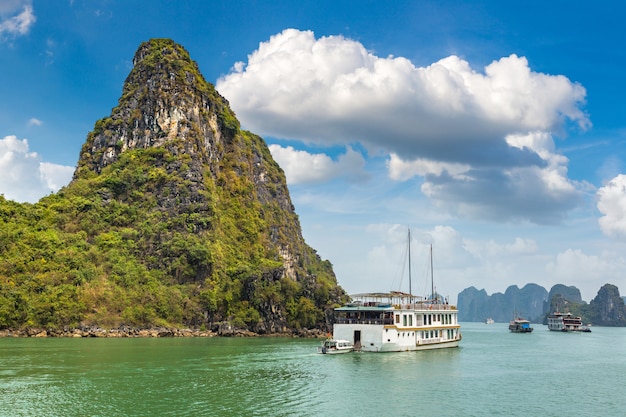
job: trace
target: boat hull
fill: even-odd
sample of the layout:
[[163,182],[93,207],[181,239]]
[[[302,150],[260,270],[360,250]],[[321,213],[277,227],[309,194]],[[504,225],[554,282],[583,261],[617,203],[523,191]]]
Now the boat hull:
[[[395,327],[371,324],[335,324],[333,333],[334,337],[353,341],[355,351],[368,352],[394,352],[417,351],[458,347],[462,337],[459,330],[459,326],[452,326],[436,328],[406,329],[399,329]],[[422,337],[426,333],[430,334],[428,338]],[[358,338],[354,336],[358,334]]]
[[362,349],[362,351],[367,352],[397,352],[420,351],[431,350],[447,348],[455,348],[459,346],[460,340],[455,340],[453,341],[449,341],[434,343],[415,345],[409,345],[409,346],[393,344],[383,344],[380,350],[374,350],[377,348],[371,349],[373,350]]
[[514,333],[531,333],[533,330],[533,328],[510,328],[510,331]]
[[332,355],[350,353],[354,351],[354,349],[353,348],[347,349],[341,349],[333,350],[325,348],[320,346],[319,348],[318,346],[318,353]]

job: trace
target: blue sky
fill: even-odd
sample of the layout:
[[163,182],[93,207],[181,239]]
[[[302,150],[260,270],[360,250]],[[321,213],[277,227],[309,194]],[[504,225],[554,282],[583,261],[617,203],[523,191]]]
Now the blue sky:
[[148,1],[80,0],[54,1],[2,0],[0,8],[0,191],[8,199],[33,202],[69,183],[81,147],[97,119],[108,116],[116,105],[139,43],[154,37],[169,37],[186,47],[204,75],[230,102],[243,127],[265,138],[275,159],[283,167],[306,241],[333,264],[339,283],[350,293],[409,288],[403,265],[407,227],[413,231],[413,292],[427,295],[428,247],[433,244],[436,289],[454,301],[461,290],[470,286],[492,293],[533,282],[548,288],[557,283],[577,286],[589,302],[605,282],[615,284],[626,294],[626,200],[624,67],[625,7],[619,2],[377,1]]

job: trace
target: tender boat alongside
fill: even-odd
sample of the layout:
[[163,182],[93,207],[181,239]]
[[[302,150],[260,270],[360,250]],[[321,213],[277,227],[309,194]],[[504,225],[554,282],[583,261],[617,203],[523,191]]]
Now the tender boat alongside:
[[583,326],[581,317],[575,317],[570,313],[566,313],[554,312],[548,316],[548,329],[552,331],[571,332],[591,332],[591,329],[589,327]]
[[529,333],[533,331],[533,329],[530,325],[530,321],[527,320],[520,317],[518,317],[511,321],[510,320],[509,329],[510,331],[516,333]]
[[346,340],[326,339],[318,348],[318,353],[325,354],[340,354],[352,352],[354,348],[353,344],[350,341]]

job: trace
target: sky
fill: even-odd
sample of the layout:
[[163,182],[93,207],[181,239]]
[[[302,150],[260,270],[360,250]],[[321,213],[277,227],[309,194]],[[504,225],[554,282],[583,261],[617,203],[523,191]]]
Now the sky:
[[626,293],[626,81],[623,75],[626,62],[626,6],[620,2],[546,1],[318,1],[0,0],[0,193],[8,199],[32,203],[68,184],[89,131],[116,106],[138,45],[151,38],[170,38],[186,47],[204,75],[230,103],[243,128],[264,137],[273,156],[285,172],[291,197],[307,243],[332,264],[340,285],[349,293],[410,289],[406,261],[407,233],[411,231],[411,288],[416,295],[429,295],[431,284],[429,252],[432,246],[435,289],[455,303],[459,292],[471,286],[491,294],[535,282],[549,290],[555,283],[578,287],[584,300],[590,302],[606,282]]

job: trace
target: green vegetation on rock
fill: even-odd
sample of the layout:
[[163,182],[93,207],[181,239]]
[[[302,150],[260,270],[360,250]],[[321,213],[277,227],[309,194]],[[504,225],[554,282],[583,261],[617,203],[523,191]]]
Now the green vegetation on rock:
[[346,299],[346,294],[337,284],[330,262],[322,260],[303,240],[298,219],[289,196],[283,171],[273,160],[263,139],[241,129],[227,102],[206,82],[185,50],[171,40],[159,39],[143,43],[135,55],[134,66],[124,85],[122,96],[110,116],[97,121],[83,146],[73,181],[55,195],[47,196],[35,204],[20,204],[0,197],[0,328],[100,326],[105,327],[203,326],[216,328],[221,322],[260,333],[281,332],[325,326],[325,311]]

